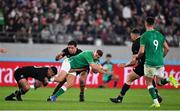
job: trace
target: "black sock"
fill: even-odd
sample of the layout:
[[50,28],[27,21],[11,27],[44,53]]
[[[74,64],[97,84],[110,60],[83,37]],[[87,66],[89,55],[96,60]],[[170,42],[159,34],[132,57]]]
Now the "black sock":
[[113,87],[115,88],[117,86],[118,82],[116,81],[114,81],[114,83]]
[[85,85],[83,81],[80,81],[80,95],[84,95],[84,91]]
[[54,95],[57,91],[58,93],[58,91],[66,81],[66,78],[64,81],[60,82],[59,83],[54,90],[52,95]]
[[18,89],[20,90],[16,90],[14,94],[17,95],[23,95],[29,90],[25,91],[22,89]]
[[124,84],[120,93],[122,97],[124,96],[130,87],[131,86],[125,83]]
[[166,85],[165,84],[169,83],[168,79],[166,78],[160,81],[161,86],[162,85]]
[[158,90],[157,90],[155,81],[153,79],[152,83],[154,87],[156,93],[158,96]]

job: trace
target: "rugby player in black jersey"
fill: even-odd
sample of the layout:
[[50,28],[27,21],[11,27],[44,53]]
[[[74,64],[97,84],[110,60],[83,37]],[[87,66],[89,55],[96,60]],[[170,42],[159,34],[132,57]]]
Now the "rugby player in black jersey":
[[[55,67],[44,67],[28,66],[24,66],[26,67],[21,67],[15,70],[14,75],[14,77],[18,85],[19,89],[17,90],[13,93],[6,97],[5,96],[5,100],[9,101],[13,100],[22,101],[21,95],[25,95],[29,90],[30,88],[30,84],[28,82],[28,78],[34,78],[37,82],[38,80],[38,84],[36,85],[35,83],[35,87],[37,88],[43,86],[41,85],[46,86],[48,85],[48,80],[53,76],[57,74],[57,68]],[[16,99],[13,98],[16,97]]]
[[[82,50],[78,48],[77,47],[77,43],[74,41],[70,41],[69,40],[68,45],[65,49],[63,49],[61,53],[57,54],[57,56],[55,58],[56,61],[58,61],[64,57],[66,56],[67,58],[77,55],[82,52]],[[80,90],[79,101],[82,102],[86,99],[84,99],[84,94],[85,84],[87,76],[88,71],[78,71],[77,74],[80,74],[79,82],[80,84]],[[54,90],[52,94],[53,96],[66,81],[66,79],[63,81],[58,83],[58,84]],[[50,101],[50,98],[48,98],[47,101]]]
[[[145,55],[144,55],[138,60],[138,64],[136,58],[136,57],[138,53],[140,46],[140,33],[137,29],[133,29],[131,33],[131,40],[133,41],[132,48],[132,60],[129,62],[125,64],[126,63],[119,64],[119,67],[124,67],[133,66],[137,64],[138,65],[134,67],[132,71],[128,74],[126,82],[124,83],[121,91],[117,98],[110,98],[111,102],[118,103],[122,103],[123,99],[123,98],[128,90],[129,90],[130,87],[132,82],[141,77],[144,76],[144,69]],[[158,101],[161,102],[162,100],[163,99],[159,96],[158,91],[156,87],[156,85],[153,79],[153,84],[155,88],[156,93],[158,98]]]

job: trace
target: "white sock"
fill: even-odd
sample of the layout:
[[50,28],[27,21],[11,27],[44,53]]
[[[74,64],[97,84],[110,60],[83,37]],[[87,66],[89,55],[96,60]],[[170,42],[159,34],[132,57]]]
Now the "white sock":
[[53,82],[55,78],[53,77],[49,80]]
[[158,100],[157,99],[153,99],[153,101],[155,104],[159,104]]
[[60,87],[65,91],[68,89],[64,86]]

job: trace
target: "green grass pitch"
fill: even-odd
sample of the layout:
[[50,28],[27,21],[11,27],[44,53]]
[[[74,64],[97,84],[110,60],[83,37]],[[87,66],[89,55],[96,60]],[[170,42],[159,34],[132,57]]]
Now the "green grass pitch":
[[[23,98],[24,101],[4,101],[4,97],[8,95],[13,91],[15,91],[16,87],[0,87],[0,110],[154,110],[154,108],[150,108],[152,101],[148,92],[146,89],[131,89],[127,94],[122,104],[117,103],[119,104],[112,103],[109,101],[109,97],[116,97],[119,93],[120,89],[108,89],[110,88],[102,89],[95,89],[87,88],[85,92],[85,102],[79,102],[79,88],[74,88],[70,89],[65,93],[61,96],[60,96],[56,102],[47,102],[46,100],[53,90],[52,88],[40,88],[36,90],[31,89]],[[160,108],[157,109],[161,110],[180,110],[180,93],[179,89],[160,89],[161,96],[163,97],[163,101]]]

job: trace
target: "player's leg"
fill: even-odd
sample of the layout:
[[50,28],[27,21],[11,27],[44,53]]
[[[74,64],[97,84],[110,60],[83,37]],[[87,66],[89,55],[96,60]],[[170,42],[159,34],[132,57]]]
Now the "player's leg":
[[115,74],[113,74],[111,78],[113,81],[114,79],[114,83],[113,87],[114,89],[117,85],[119,80],[119,76]]
[[155,91],[154,87],[152,83],[154,75],[156,75],[157,71],[156,68],[150,67],[145,65],[144,68],[144,72],[147,86],[149,93],[150,94],[152,99],[153,99],[154,104],[151,106],[156,107],[160,107],[160,105],[158,101],[156,92]]
[[[51,96],[55,94],[63,85],[66,81],[66,79],[64,79],[64,80],[58,83],[53,92],[51,95]],[[47,98],[47,101],[51,101],[50,96]]]
[[22,101],[21,95],[24,95],[29,91],[30,87],[29,83],[28,83],[27,79],[21,79],[20,81],[19,79],[18,86],[19,86],[19,90],[15,91],[16,98],[18,101]]
[[[70,64],[68,60],[69,59],[65,59],[62,64],[61,69],[57,76],[56,76],[52,78],[51,77],[51,81],[61,82],[65,80],[65,78],[67,82],[68,80],[67,81],[68,75],[68,73],[70,69],[71,69]],[[56,93],[54,95],[50,96],[51,101],[56,101],[57,96],[61,94],[63,91],[63,94],[66,89],[67,88],[63,86],[61,87],[60,87]]]
[[19,101],[22,101],[21,95],[23,95],[30,89],[30,85],[29,85],[27,80],[26,79],[22,79],[17,82],[18,84],[19,90],[17,90],[13,93],[6,97],[5,100],[16,100],[12,98],[15,97],[17,97],[15,98]]
[[66,80],[67,80],[66,84],[63,85],[55,94],[50,97],[51,99],[51,101],[56,101],[57,97],[63,94],[67,89],[71,88],[74,84],[74,82],[76,77],[76,73],[72,74],[73,73],[69,74],[66,76]]
[[26,93],[29,89],[30,86],[29,85],[26,79],[23,74],[25,71],[23,68],[18,68],[14,73],[14,77],[18,85],[19,89],[20,90],[17,90],[13,93],[6,97],[5,100],[16,100],[14,99],[12,98],[17,97],[15,98],[19,100],[19,101],[23,100],[21,99],[21,95]]
[[85,101],[84,96],[85,85],[86,83],[87,73],[88,72],[84,71],[80,73],[79,84],[80,82],[80,90],[79,101],[81,102]]
[[153,79],[152,83],[154,87],[156,93],[159,103],[163,102],[162,101],[162,97],[160,95],[158,90],[156,86],[155,80]]
[[172,85],[176,88],[178,88],[178,81],[172,76],[174,75],[170,75],[169,77],[164,78],[164,67],[160,67],[159,69],[158,67],[157,74],[158,72],[157,78],[157,82],[159,86],[162,86],[168,83],[172,83]]
[[126,82],[124,83],[121,91],[120,92],[120,93],[117,98],[110,98],[111,101],[115,103],[121,103],[123,99],[123,98],[128,90],[129,90],[130,87],[132,82],[137,79],[141,77],[142,76],[137,75],[134,71],[132,71],[128,74]]
[[66,79],[62,81],[58,83],[58,84],[54,90],[52,94],[52,95],[56,93],[59,89],[59,88],[63,86],[63,85],[66,81]]

